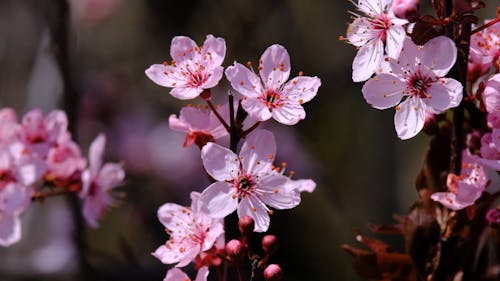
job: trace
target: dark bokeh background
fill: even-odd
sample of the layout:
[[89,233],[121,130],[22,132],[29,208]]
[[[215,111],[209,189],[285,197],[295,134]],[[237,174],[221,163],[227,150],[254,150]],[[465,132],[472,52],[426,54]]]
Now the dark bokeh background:
[[[323,79],[317,98],[305,105],[308,117],[293,128],[270,122],[268,126],[275,130],[278,143],[278,161],[286,161],[297,173],[297,178],[314,178],[318,185],[314,194],[304,194],[302,204],[293,210],[275,212],[269,231],[280,238],[280,250],[272,261],[281,264],[288,280],[356,280],[351,257],[339,249],[342,243],[355,244],[353,230],[357,228],[364,230],[367,223],[393,223],[392,214],[404,213],[416,196],[413,183],[421,162],[427,138],[422,135],[404,142],[397,139],[393,126],[393,110],[375,111],[363,100],[360,90],[362,85],[351,82],[351,64],[356,49],[338,40],[350,20],[347,10],[353,8],[349,1],[307,0],[199,0],[195,1],[135,0],[69,0],[72,13],[69,41],[70,66],[79,106],[78,138],[85,154],[91,140],[101,131],[108,135],[107,158],[114,161],[123,161],[127,170],[127,183],[121,190],[126,194],[119,207],[110,211],[97,230],[86,228],[87,255],[92,268],[110,280],[122,276],[121,280],[162,280],[168,268],[149,254],[167,238],[156,216],[157,207],[166,202],[189,204],[189,191],[202,191],[208,184],[202,173],[198,147],[182,148],[183,135],[169,130],[167,121],[170,114],[177,114],[182,106],[187,104],[168,95],[168,89],[157,86],[143,74],[148,65],[168,60],[170,41],[175,35],[187,35],[201,44],[208,33],[225,38],[227,46],[225,67],[235,61],[256,63],[264,49],[275,43],[283,44],[290,52],[293,77],[300,71]],[[47,11],[58,1],[2,0],[0,6],[0,107],[14,107],[20,116],[31,108],[39,107],[47,111],[61,107],[62,79],[52,53]],[[33,204],[23,217],[23,240],[12,247],[0,249],[0,280],[71,280],[78,272],[77,251],[72,241],[72,232],[76,230],[65,198],[54,198],[42,203]],[[228,82],[223,79],[214,94],[222,102],[228,87]],[[494,8],[484,14],[493,18]],[[488,1],[493,8],[500,1]],[[401,240],[388,238],[398,246]]]

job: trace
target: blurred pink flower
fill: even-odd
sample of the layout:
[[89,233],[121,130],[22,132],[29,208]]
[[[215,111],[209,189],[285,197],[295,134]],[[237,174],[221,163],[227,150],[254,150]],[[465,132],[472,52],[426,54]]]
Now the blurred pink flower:
[[79,194],[80,198],[83,200],[83,215],[89,226],[96,228],[98,224],[97,220],[103,218],[106,208],[115,202],[110,193],[112,190],[123,182],[125,175],[124,171],[121,165],[116,163],[110,163],[102,164],[102,160],[106,139],[102,133],[90,144],[89,155],[89,167],[83,172],[81,177],[82,183],[82,189]]
[[432,199],[439,202],[446,207],[453,210],[459,210],[471,205],[480,197],[486,186],[488,179],[485,169],[479,164],[474,162],[474,161],[465,151],[463,154],[462,170],[461,175],[449,174],[447,180],[448,192],[438,192],[431,195]]
[[485,84],[485,87],[482,93],[482,100],[487,111],[491,113],[496,112],[500,112],[500,73],[494,75],[487,80]]
[[[173,268],[168,271],[166,276],[163,281],[191,281],[191,279],[187,276],[188,275],[178,268]],[[195,280],[193,281],[206,281],[209,273],[209,268],[205,266],[199,269]]]
[[49,150],[46,163],[48,167],[47,173],[45,176],[47,180],[53,180],[62,181],[70,179],[73,175],[81,173],[85,169],[86,163],[86,159],[81,156],[80,147],[74,142],[69,140],[54,147]]
[[0,246],[9,246],[19,241],[21,237],[21,224],[19,216],[24,212],[31,202],[31,197],[33,193],[33,190],[21,184],[14,182],[9,182],[5,184],[1,183],[0,190]]
[[169,240],[159,248],[152,254],[162,262],[166,264],[172,264],[177,263],[176,267],[184,267],[204,252],[210,250],[224,233],[224,228],[221,220],[212,218],[201,211],[199,198],[200,194],[192,191],[191,196],[192,202],[191,207],[184,207],[174,203],[167,203],[160,207],[158,211],[158,217],[161,223],[166,227],[166,231],[170,236]]
[[256,130],[247,137],[238,156],[230,150],[214,143],[209,143],[203,147],[201,155],[206,172],[217,181],[209,186],[202,192],[201,199],[203,210],[213,217],[222,218],[228,215],[237,209],[238,217],[250,216],[255,220],[255,232],[263,232],[268,229],[270,222],[269,213],[273,213],[266,205],[279,209],[287,209],[295,207],[300,202],[299,193],[285,188],[288,178],[271,169],[276,150],[276,144],[273,134],[266,130]]
[[217,38],[208,34],[203,46],[197,46],[195,42],[188,37],[182,36],[174,37],[171,43],[170,53],[173,60],[171,64],[155,64],[149,67],[145,72],[148,77],[154,82],[160,86],[173,88],[170,92],[171,95],[182,100],[191,99],[195,98],[205,90],[215,87],[222,77],[223,71],[222,63],[224,59],[226,50],[225,42],[223,38]]
[[231,83],[231,86],[243,96],[242,106],[249,115],[257,120],[262,121],[272,118],[281,123],[287,125],[293,125],[305,118],[305,112],[302,104],[311,100],[316,94],[321,83],[319,77],[298,76],[287,82],[290,74],[290,60],[288,52],[283,46],[275,44],[267,48],[259,60],[259,68],[260,78],[252,71],[241,64],[234,62],[234,65],[227,68],[225,73],[227,78]]
[[424,126],[426,113],[441,113],[459,104],[462,98],[462,86],[460,82],[451,78],[443,78],[455,63],[457,50],[454,42],[447,37],[442,36],[431,39],[423,46],[416,46],[409,37],[405,41],[404,46],[398,59],[389,59],[390,72],[380,73],[366,82],[362,89],[365,100],[376,109],[386,109],[392,107],[396,108],[394,122],[398,137],[402,139],[412,138],[420,132]]
[[[472,35],[471,38],[469,55],[468,66],[468,80],[473,81],[477,80],[481,76],[487,73],[490,67],[494,66],[497,70],[500,66],[500,22],[498,22],[483,30]],[[491,20],[487,20],[485,23],[489,22]]]
[[376,71],[383,60],[384,52],[384,43],[385,45],[385,51],[390,58],[397,59],[402,49],[406,34],[405,30],[403,26],[409,22],[405,19],[396,18],[392,10],[390,0],[359,0],[357,5],[353,2],[357,9],[366,15],[364,17],[356,13],[352,13],[355,17],[354,21],[348,26],[347,33],[347,41],[351,44],[359,48],[352,65],[352,78],[354,82],[360,82],[365,81],[371,77]]

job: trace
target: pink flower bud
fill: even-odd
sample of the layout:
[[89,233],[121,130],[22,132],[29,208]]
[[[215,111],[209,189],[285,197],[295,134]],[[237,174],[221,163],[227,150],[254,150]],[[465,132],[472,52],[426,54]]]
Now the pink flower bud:
[[252,218],[249,216],[245,216],[241,218],[240,218],[238,222],[238,225],[240,233],[245,236],[248,236],[252,234],[254,229],[255,224],[253,218]]
[[411,22],[413,22],[417,20],[419,16],[419,1],[417,0],[394,0],[392,6],[393,11],[396,16],[403,19],[407,19]]
[[278,246],[278,238],[274,235],[265,235],[262,239],[262,247],[265,253],[270,255],[271,254],[272,254],[277,250]]
[[276,264],[269,264],[264,270],[263,274],[266,281],[278,281],[282,280],[283,276],[283,274],[282,270],[280,266]]
[[499,228],[500,226],[500,209],[498,208],[493,208],[489,210],[486,215],[486,218],[488,225],[495,228]]
[[243,245],[239,240],[233,239],[227,243],[225,247],[226,254],[233,260],[237,259],[242,256],[243,250],[244,250]]

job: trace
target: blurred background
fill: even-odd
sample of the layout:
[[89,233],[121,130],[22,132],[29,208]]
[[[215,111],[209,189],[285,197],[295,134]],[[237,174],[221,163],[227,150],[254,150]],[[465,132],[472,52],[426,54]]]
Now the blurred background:
[[[0,248],[0,280],[75,280],[83,266],[95,272],[95,280],[162,280],[168,268],[150,254],[168,238],[156,216],[157,208],[167,201],[188,205],[190,191],[201,191],[209,184],[204,176],[197,146],[182,148],[185,135],[170,130],[167,121],[170,114],[177,114],[186,103],[171,97],[168,89],[157,86],[145,76],[144,71],[149,65],[169,59],[170,40],[177,35],[187,35],[201,45],[208,33],[226,39],[227,51],[224,66],[230,66],[234,60],[244,63],[250,60],[255,64],[267,46],[277,43],[286,47],[291,57],[292,77],[303,71],[305,75],[321,77],[322,85],[315,99],[305,105],[308,116],[295,127],[284,126],[270,120],[266,126],[275,131],[278,144],[278,162],[286,161],[298,178],[313,178],[317,183],[316,192],[302,195],[302,203],[294,209],[274,213],[269,231],[280,238],[280,249],[271,262],[281,264],[287,280],[362,280],[355,276],[351,257],[340,249],[341,243],[355,244],[354,229],[366,231],[366,223],[391,224],[393,214],[404,214],[416,197],[414,180],[419,170],[428,138],[422,134],[405,142],[398,140],[393,125],[393,110],[379,111],[368,106],[361,95],[361,85],[351,81],[351,64],[355,54],[355,48],[338,40],[339,35],[344,35],[352,5],[347,1],[307,0],[194,0],[188,1],[138,0],[68,0],[70,15],[67,40],[68,66],[76,108],[69,109],[78,121],[75,133],[85,155],[89,143],[101,131],[108,136],[106,160],[123,161],[127,172],[126,183],[120,190],[124,195],[119,206],[108,213],[99,229],[81,228],[73,220],[66,198],[52,198],[32,205],[23,216],[23,239],[9,248]],[[52,109],[65,107],[62,91],[65,80],[54,51],[54,23],[58,23],[57,7],[61,1],[1,0],[0,8],[0,107],[13,107],[20,116],[32,108],[42,108],[46,113]],[[223,103],[230,85],[224,78],[212,95]],[[84,253],[89,262],[83,265],[79,259],[82,250],[73,243],[76,230],[85,243]],[[484,17],[494,17],[494,9],[500,1],[488,1],[492,8],[482,13]],[[400,238],[382,237],[401,248]]]

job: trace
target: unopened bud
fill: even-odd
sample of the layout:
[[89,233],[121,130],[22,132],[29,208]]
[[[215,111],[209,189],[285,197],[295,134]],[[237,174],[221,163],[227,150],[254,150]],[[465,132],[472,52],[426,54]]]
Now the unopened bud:
[[277,250],[278,246],[278,238],[274,235],[265,235],[262,239],[262,249],[263,249],[265,253],[270,255],[274,253]]
[[233,260],[237,259],[242,256],[242,255],[244,248],[242,244],[239,240],[233,239],[227,243],[225,247],[226,254]]
[[263,274],[266,281],[278,281],[282,280],[283,276],[283,273],[280,266],[276,264],[269,264],[264,270]]
[[500,226],[500,209],[498,208],[491,208],[486,214],[486,219],[489,226],[495,228],[499,228]]
[[394,0],[392,5],[392,9],[395,15],[400,18],[409,20],[411,22],[415,22],[418,18],[420,16],[419,11],[419,0]]
[[252,234],[254,229],[254,219],[249,216],[245,216],[241,218],[240,218],[238,222],[238,227],[241,234],[245,236],[248,236]]

